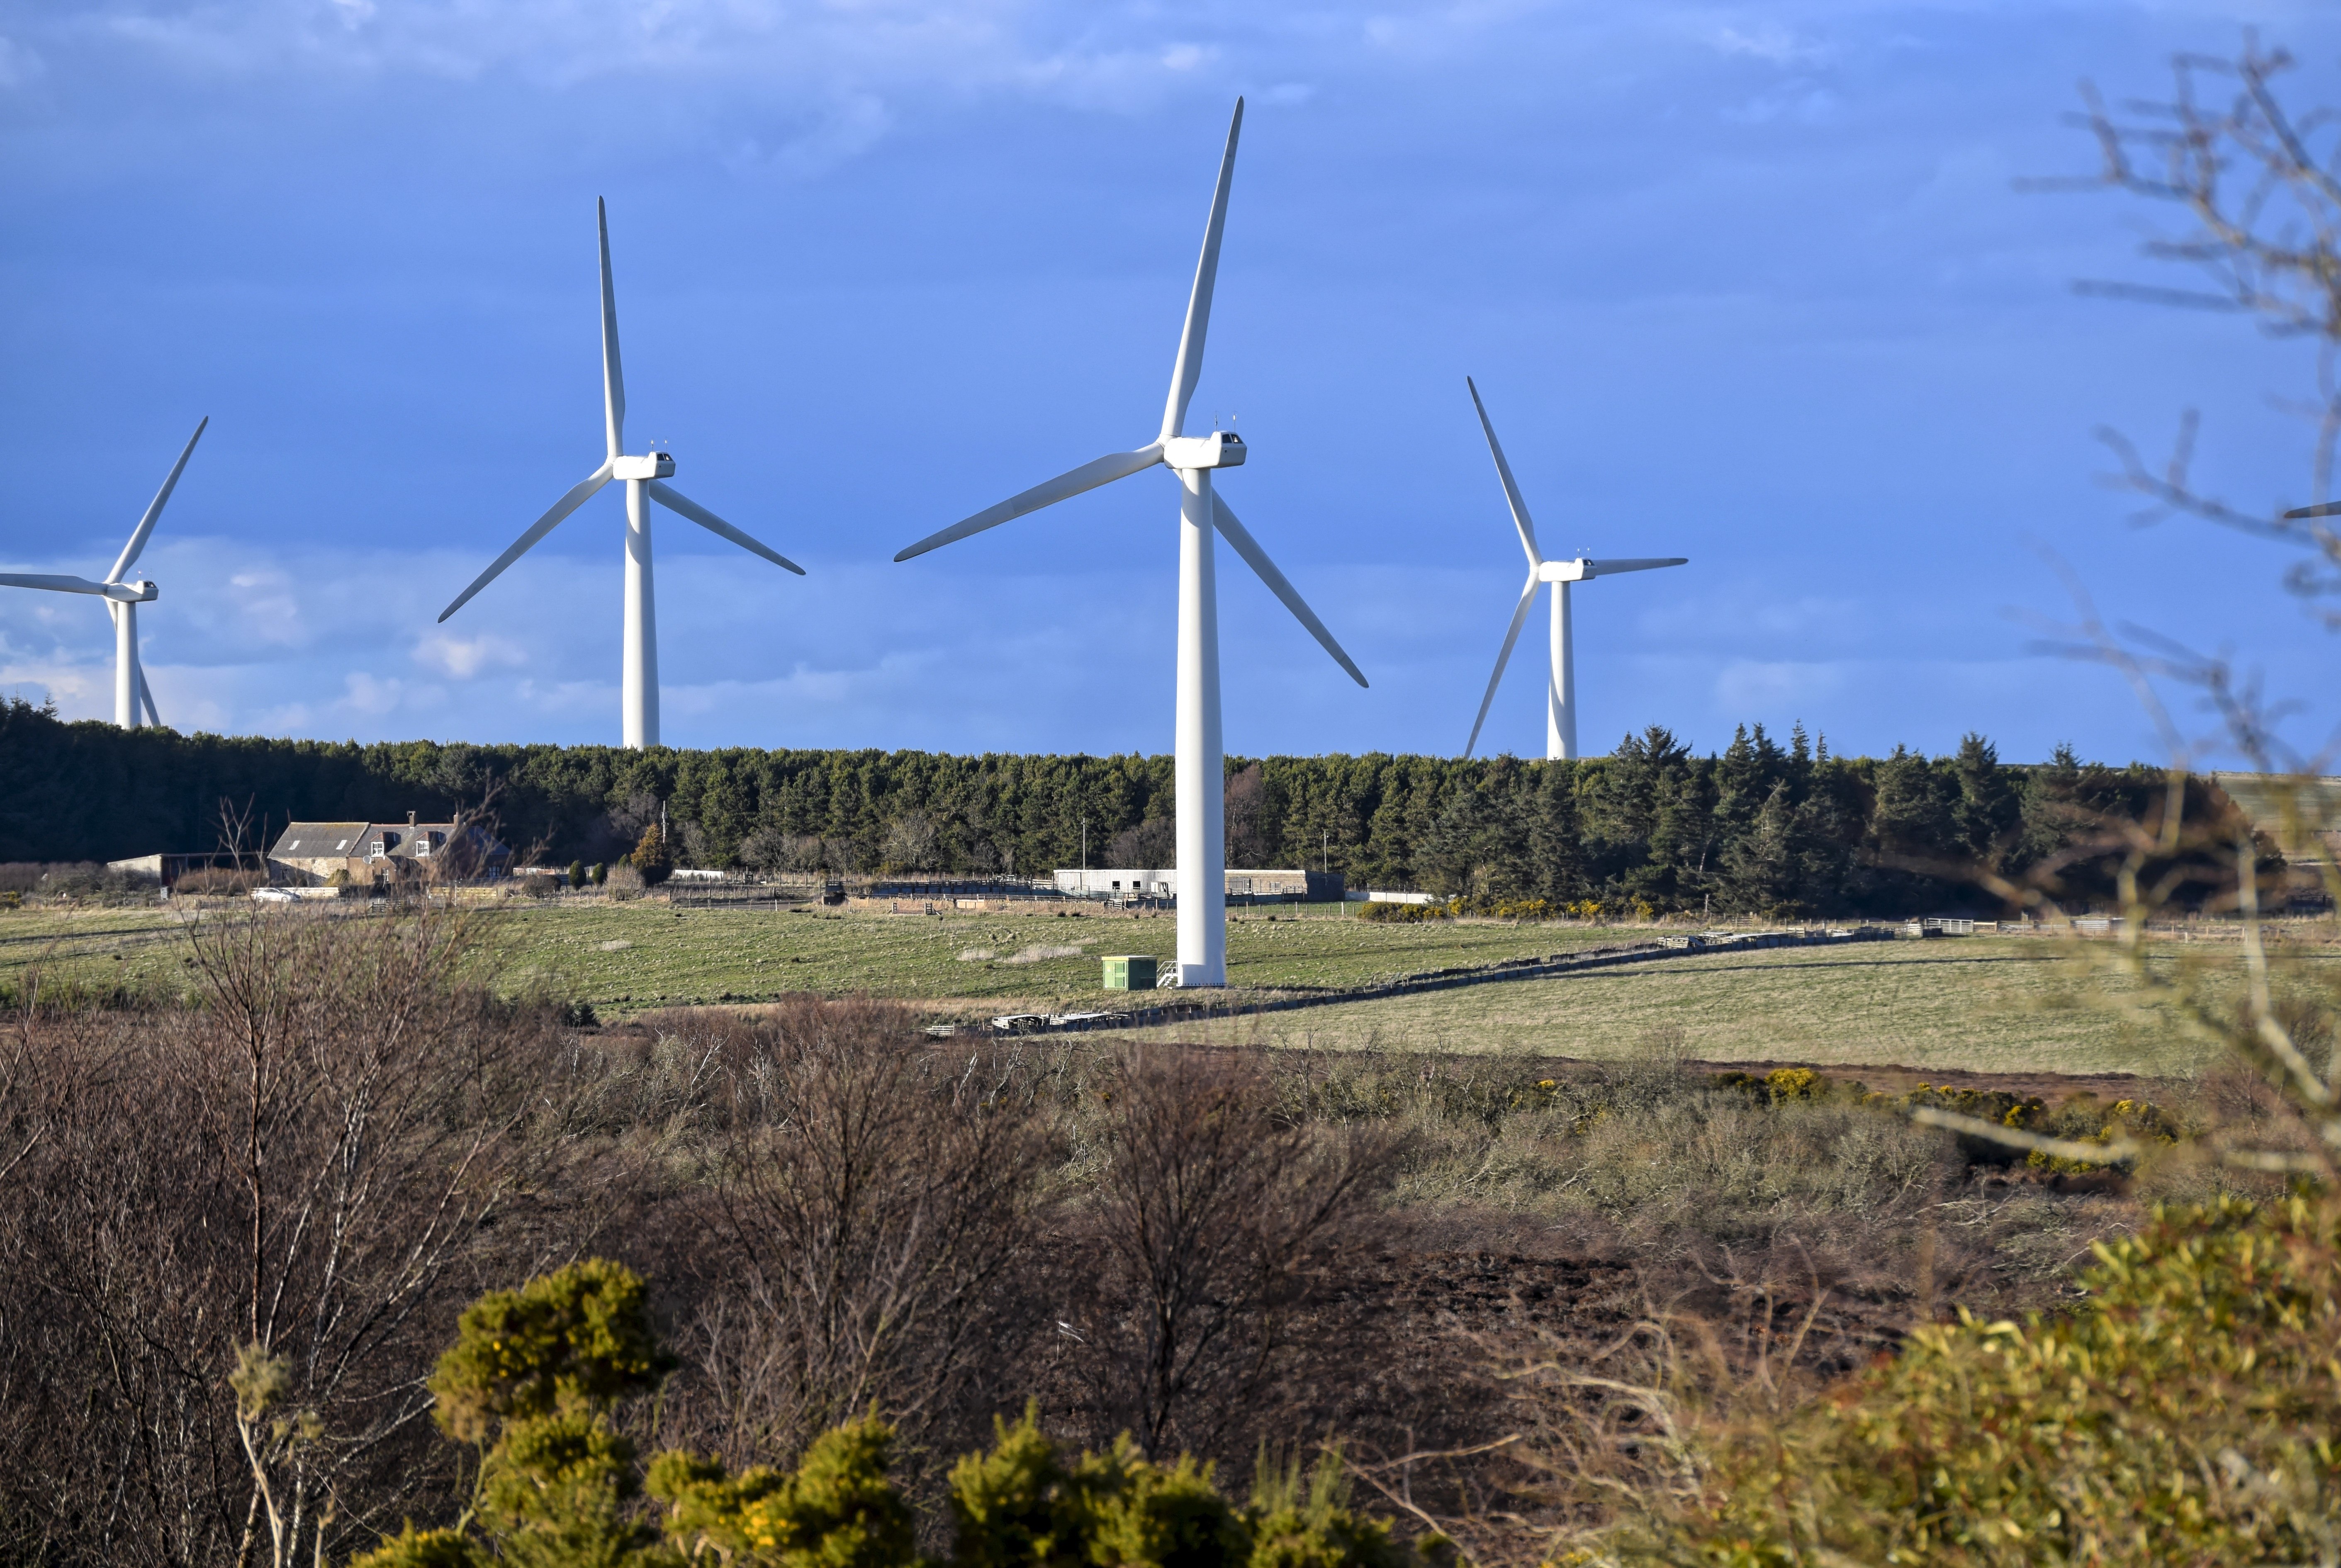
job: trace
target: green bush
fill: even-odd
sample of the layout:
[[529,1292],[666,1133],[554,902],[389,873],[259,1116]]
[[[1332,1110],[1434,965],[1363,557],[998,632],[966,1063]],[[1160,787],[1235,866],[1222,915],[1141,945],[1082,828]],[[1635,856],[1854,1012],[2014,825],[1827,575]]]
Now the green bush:
[[2341,1204],[2300,1197],[2258,1206],[2231,1198],[2207,1207],[2160,1212],[2140,1234],[2099,1246],[2083,1305],[2070,1315],[1987,1323],[1972,1317],[1916,1330],[1899,1355],[1788,1420],[1728,1433],[1712,1451],[1702,1497],[1673,1518],[1637,1526],[1610,1545],[1618,1561],[1769,1564],[1846,1562],[1970,1565],[2334,1562],[2341,1545]]
[[[816,1437],[792,1473],[759,1465],[732,1475],[721,1462],[674,1450],[658,1455],[641,1476],[633,1444],[611,1420],[617,1401],[651,1391],[675,1364],[654,1338],[643,1279],[617,1264],[589,1259],[473,1304],[430,1381],[438,1424],[453,1438],[485,1445],[475,1501],[454,1527],[419,1531],[411,1522],[351,1568],[486,1568],[493,1563],[543,1568],[677,1568],[704,1563],[743,1568],[920,1568],[911,1511],[888,1475],[894,1433],[874,1414]],[[1040,1430],[1031,1406],[1017,1424],[998,1422],[991,1452],[966,1455],[950,1473],[954,1568],[1424,1568],[1423,1553],[1393,1539],[1390,1524],[1351,1512],[1340,1454],[1330,1449],[1304,1485],[1298,1466],[1263,1464],[1249,1506],[1235,1507],[1214,1488],[1210,1467],[1184,1455],[1168,1465],[1148,1460],[1125,1434],[1110,1451],[1067,1459]],[[642,1520],[637,1500],[646,1493],[664,1506],[657,1529]],[[1425,1542],[1439,1568],[1451,1557],[1436,1536]]]

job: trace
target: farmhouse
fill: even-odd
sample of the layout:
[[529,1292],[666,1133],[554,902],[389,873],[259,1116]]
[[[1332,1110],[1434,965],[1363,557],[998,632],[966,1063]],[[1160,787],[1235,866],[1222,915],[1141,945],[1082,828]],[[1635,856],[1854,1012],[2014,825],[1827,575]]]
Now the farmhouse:
[[294,885],[317,885],[331,881],[339,871],[346,881],[367,882],[388,878],[412,878],[435,871],[463,880],[500,871],[509,860],[509,850],[476,827],[452,822],[422,823],[412,811],[403,824],[351,821],[290,823],[268,853],[273,879]]

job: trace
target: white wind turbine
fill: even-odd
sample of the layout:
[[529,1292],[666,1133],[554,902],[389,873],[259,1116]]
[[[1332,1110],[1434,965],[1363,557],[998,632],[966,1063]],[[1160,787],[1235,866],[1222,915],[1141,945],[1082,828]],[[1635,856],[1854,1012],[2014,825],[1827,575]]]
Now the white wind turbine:
[[1213,531],[1222,536],[1361,688],[1365,677],[1213,489],[1212,471],[1242,464],[1246,448],[1232,431],[1186,438],[1182,426],[1200,373],[1243,107],[1239,98],[1229,132],[1160,432],[1152,442],[1136,451],[1109,454],[1002,501],[905,549],[894,558],[899,562],[1159,463],[1175,471],[1180,481],[1180,556],[1174,773],[1177,859],[1178,984],[1215,987],[1225,985],[1223,770]]
[[99,582],[71,576],[35,574],[0,574],[0,585],[94,595],[104,598],[115,630],[115,722],[123,729],[138,728],[141,708],[156,727],[162,723],[138,657],[136,605],[152,602],[159,596],[156,585],[150,581],[124,581],[124,577],[136,562],[209,420],[203,418],[105,579]]
[[1570,597],[1570,584],[1599,577],[1686,564],[1689,558],[1549,561],[1541,557],[1529,512],[1476,389],[1469,377],[1466,378],[1529,562],[1528,577],[1463,754],[1470,755],[1539,584],[1550,583],[1550,669],[1547,697],[1547,759],[1564,759],[1579,758]]
[[625,409],[604,203],[597,198],[605,409],[606,457],[603,464],[569,491],[439,615],[441,624],[605,485],[616,479],[626,482],[624,620],[622,681],[623,745],[633,749],[659,746],[659,703],[650,500],[800,576],[805,570],[662,482],[675,471],[672,454],[659,451],[634,457],[623,454],[623,423]]

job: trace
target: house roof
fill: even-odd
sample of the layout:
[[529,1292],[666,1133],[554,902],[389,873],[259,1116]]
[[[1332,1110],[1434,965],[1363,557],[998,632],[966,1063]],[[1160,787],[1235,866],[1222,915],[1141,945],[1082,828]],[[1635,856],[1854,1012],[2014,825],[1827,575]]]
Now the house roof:
[[[389,840],[385,853],[395,858],[412,858],[423,844],[450,842],[457,836],[457,826],[450,822],[362,822],[291,823],[268,853],[279,859],[306,859],[365,858],[376,841]],[[463,829],[492,855],[504,853],[504,847],[474,827]]]
[[363,821],[353,822],[290,823],[268,853],[278,858],[329,858],[364,852],[362,842],[372,824]]

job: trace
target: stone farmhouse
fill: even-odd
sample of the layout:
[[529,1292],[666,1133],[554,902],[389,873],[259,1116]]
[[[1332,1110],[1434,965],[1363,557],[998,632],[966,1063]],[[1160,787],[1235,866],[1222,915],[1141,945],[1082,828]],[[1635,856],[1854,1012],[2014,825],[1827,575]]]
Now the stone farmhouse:
[[499,875],[509,867],[510,850],[478,828],[452,822],[422,823],[412,811],[405,822],[297,822],[290,824],[267,852],[272,879],[282,884],[317,886],[334,881],[338,871],[344,882],[364,884],[386,880],[452,879],[471,880]]

